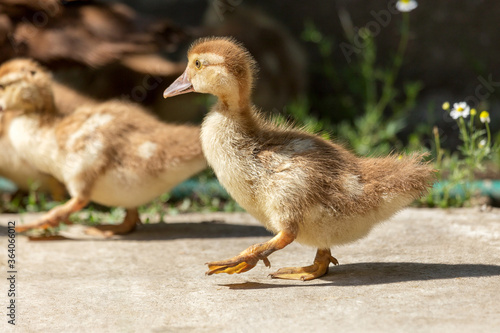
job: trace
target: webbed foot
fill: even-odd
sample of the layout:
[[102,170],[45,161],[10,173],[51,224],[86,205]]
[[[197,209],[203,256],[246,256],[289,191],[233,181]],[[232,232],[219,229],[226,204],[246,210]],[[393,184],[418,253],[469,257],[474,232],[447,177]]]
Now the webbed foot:
[[280,269],[276,272],[269,275],[273,278],[299,280],[305,281],[314,279],[322,276],[328,273],[328,268],[330,263],[337,265],[339,264],[336,258],[332,257],[330,250],[318,249],[313,265],[302,267],[288,267]]
[[102,225],[90,227],[84,231],[87,235],[107,238],[111,237],[115,235],[122,235],[127,234],[135,230],[136,226],[141,223],[140,218],[138,212],[136,208],[132,209],[127,209],[125,218],[121,224],[113,225]]
[[45,230],[52,227],[58,227],[61,223],[72,224],[69,220],[70,214],[80,210],[88,204],[88,200],[77,198],[72,198],[64,204],[59,206],[55,207],[45,214],[39,219],[35,222],[23,225],[18,226],[15,228],[17,232],[24,232],[37,229],[40,230]]
[[294,240],[295,236],[291,233],[285,231],[281,231],[273,238],[267,242],[254,245],[239,254],[239,255],[227,260],[211,262],[207,263],[209,269],[206,274],[209,275],[223,273],[232,274],[237,273],[237,274],[245,272],[255,267],[259,260],[263,260],[264,264],[268,267],[272,266],[267,258],[272,253],[283,248]]

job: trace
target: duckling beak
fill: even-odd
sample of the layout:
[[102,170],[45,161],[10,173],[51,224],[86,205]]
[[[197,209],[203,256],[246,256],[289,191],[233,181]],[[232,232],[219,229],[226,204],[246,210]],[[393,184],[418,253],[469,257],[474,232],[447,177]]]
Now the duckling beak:
[[188,77],[187,70],[187,68],[184,73],[171,84],[164,92],[163,97],[166,98],[186,93],[195,91]]

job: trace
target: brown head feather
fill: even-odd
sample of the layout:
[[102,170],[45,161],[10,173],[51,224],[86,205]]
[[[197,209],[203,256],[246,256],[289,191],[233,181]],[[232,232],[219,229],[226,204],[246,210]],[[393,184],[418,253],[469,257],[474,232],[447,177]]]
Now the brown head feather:
[[[46,69],[34,61],[29,59],[20,58],[8,61],[0,66],[0,84],[4,87],[5,95],[9,94],[13,97],[9,101],[14,102],[12,108],[28,111],[40,112],[46,114],[52,114],[56,113],[56,109],[51,84],[51,75]],[[7,109],[10,106],[6,105]]]
[[224,64],[231,74],[238,78],[239,85],[248,85],[247,88],[252,89],[256,74],[258,70],[257,64],[253,57],[243,45],[232,37],[207,37],[199,39],[192,44],[188,51],[188,55],[192,54],[213,53],[221,56],[225,59]]

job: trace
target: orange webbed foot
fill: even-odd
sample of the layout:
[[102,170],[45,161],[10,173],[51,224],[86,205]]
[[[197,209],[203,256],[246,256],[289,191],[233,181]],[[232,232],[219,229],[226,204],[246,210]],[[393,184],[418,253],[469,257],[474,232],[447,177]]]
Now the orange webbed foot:
[[308,266],[304,267],[288,267],[279,269],[278,271],[269,275],[273,278],[296,280],[308,281],[322,276],[328,273],[328,268],[330,263],[337,265],[339,264],[336,258],[332,257],[330,250],[326,250],[318,249],[313,265]]
[[[255,267],[260,259],[255,256],[249,255],[239,255],[227,260],[210,262],[208,263],[209,269],[206,274],[209,275],[222,273],[233,274],[237,274],[245,272]],[[267,267],[271,267],[269,260],[266,258],[262,258],[262,259]]]
[[53,208],[44,215],[37,221],[29,224],[21,225],[15,228],[17,232],[23,232],[38,229],[45,230],[49,228],[53,228],[58,226],[62,223],[71,224],[69,220],[69,216],[73,213],[78,211],[87,205],[88,201],[84,199],[78,198],[72,198],[64,204]]
[[281,231],[272,239],[270,241],[254,245],[239,254],[239,255],[227,260],[211,262],[207,263],[209,269],[206,274],[209,275],[222,273],[233,274],[237,274],[245,272],[255,267],[259,260],[262,260],[267,267],[271,266],[270,262],[267,257],[272,253],[284,247],[292,242],[296,237],[292,234],[285,231]]
[[68,224],[72,224],[69,220],[69,216],[73,213],[82,209],[88,202],[88,200],[79,198],[72,198],[64,204],[59,206],[55,207],[45,214],[38,220],[32,223],[18,226],[16,229],[17,232],[24,232],[32,230],[45,230],[52,227],[56,227],[63,223]]
[[70,219],[64,218],[65,219],[50,216],[46,214],[35,222],[18,226],[14,229],[19,233],[26,232],[32,230],[46,230],[50,228],[54,228],[58,226],[62,223],[68,224],[72,224],[72,222],[68,220]]
[[107,238],[111,237],[115,235],[124,235],[129,233],[135,230],[136,226],[141,223],[139,215],[137,209],[126,209],[126,215],[123,222],[121,224],[113,225],[102,225],[91,227],[85,230],[85,234],[92,236]]

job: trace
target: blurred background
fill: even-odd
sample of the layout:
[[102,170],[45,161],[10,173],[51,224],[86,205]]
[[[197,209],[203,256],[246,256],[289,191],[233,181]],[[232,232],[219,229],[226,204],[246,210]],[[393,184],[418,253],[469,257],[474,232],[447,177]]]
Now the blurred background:
[[[123,98],[139,103],[166,121],[199,123],[214,99],[193,93],[166,100],[162,99],[162,91],[184,70],[187,50],[192,41],[203,36],[232,36],[244,43],[260,65],[253,103],[284,121],[292,119],[311,130],[343,142],[358,154],[369,156],[406,151],[427,150],[443,171],[439,177],[452,183],[445,204],[431,196],[424,204],[432,206],[463,205],[467,198],[451,200],[454,185],[479,179],[500,179],[500,156],[493,143],[499,141],[500,121],[500,36],[497,32],[500,3],[483,0],[468,0],[420,2],[414,11],[402,13],[395,9],[396,0],[329,0],[310,2],[294,0],[226,0],[60,1],[0,0],[0,63],[15,57],[32,57],[50,69],[56,81],[95,99]],[[492,144],[485,157],[475,164],[465,161],[471,153],[464,152],[458,124],[441,106],[446,101],[451,103],[465,101],[479,113],[486,109],[489,113]],[[484,126],[477,117],[468,135],[481,132],[485,136]],[[473,175],[453,176],[452,169],[468,167]]]

